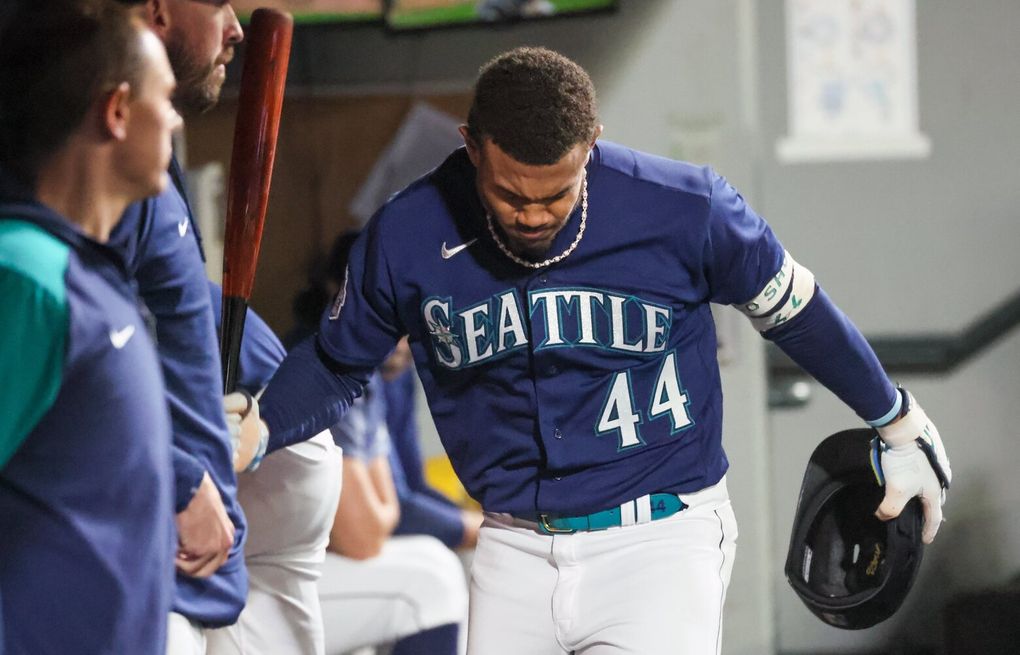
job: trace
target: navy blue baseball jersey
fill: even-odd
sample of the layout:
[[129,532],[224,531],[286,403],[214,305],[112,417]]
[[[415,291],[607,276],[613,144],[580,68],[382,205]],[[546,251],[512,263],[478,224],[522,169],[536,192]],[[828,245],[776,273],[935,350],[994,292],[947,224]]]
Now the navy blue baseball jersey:
[[415,384],[412,371],[408,370],[393,380],[384,381],[382,385],[386,408],[386,422],[390,436],[391,448],[389,460],[400,507],[400,517],[393,534],[398,535],[426,534],[437,538],[450,548],[455,548],[462,543],[464,536],[464,524],[460,510],[456,505],[430,486],[425,481],[416,415]]
[[117,253],[90,239],[66,221],[38,203],[0,203],[0,290],[5,302],[0,318],[0,524],[1,651],[13,655],[44,653],[128,653],[164,655],[166,617],[172,600],[174,543],[170,427],[159,364],[137,297]]
[[[722,395],[716,354],[717,344],[709,303],[736,304],[763,330],[867,420],[887,414],[897,394],[859,333],[816,288],[809,272],[794,279],[794,264],[764,220],[751,210],[733,187],[709,169],[657,157],[600,140],[587,165],[588,207],[584,235],[568,257],[534,271],[503,255],[490,234],[475,185],[475,171],[464,149],[456,152],[436,170],[393,198],[379,211],[352,250],[346,285],[322,318],[318,340],[297,347],[271,383],[263,402],[275,446],[312,435],[319,425],[328,423],[363,382],[365,370],[378,364],[406,332],[437,429],[459,478],[486,510],[526,515],[540,511],[575,515],[608,508],[652,492],[694,492],[719,482],[728,465],[722,446]],[[565,253],[580,231],[583,209],[577,207],[553,242],[549,254]],[[333,405],[319,412],[318,398]]]
[[136,279],[140,295],[155,318],[158,351],[166,384],[166,397],[172,421],[177,512],[186,508],[206,471],[220,491],[227,513],[235,527],[235,540],[228,561],[209,578],[199,578],[178,574],[174,611],[211,628],[235,622],[247,597],[247,575],[242,554],[246,523],[236,496],[236,479],[232,466],[232,451],[222,405],[222,381],[218,342],[197,226],[183,193],[179,190],[180,172],[175,159],[170,170],[173,181],[162,194],[130,206],[111,236],[110,243],[125,254],[129,270]]

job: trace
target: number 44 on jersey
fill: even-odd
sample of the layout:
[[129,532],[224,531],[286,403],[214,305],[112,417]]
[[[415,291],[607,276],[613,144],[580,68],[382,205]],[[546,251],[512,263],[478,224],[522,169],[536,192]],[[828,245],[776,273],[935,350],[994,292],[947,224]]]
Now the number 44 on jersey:
[[[644,421],[640,405],[636,402],[630,369],[614,373],[595,431],[597,435],[619,433],[619,451],[644,444],[639,427]],[[648,420],[669,418],[672,427],[671,435],[695,425],[689,411],[690,400],[681,385],[677,368],[675,351],[671,351],[664,356],[647,405],[646,415]]]

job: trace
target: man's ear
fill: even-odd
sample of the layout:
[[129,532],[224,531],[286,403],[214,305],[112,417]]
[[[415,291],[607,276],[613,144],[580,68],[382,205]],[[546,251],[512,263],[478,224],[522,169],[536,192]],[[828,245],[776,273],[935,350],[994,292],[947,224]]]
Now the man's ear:
[[120,83],[114,90],[108,93],[101,105],[101,125],[104,136],[120,141],[126,140],[127,135],[127,125],[130,115],[130,109],[129,102],[131,94],[130,84],[126,81]]
[[167,8],[167,0],[148,0],[146,3],[146,17],[150,28],[159,36],[161,40],[165,40],[170,24],[170,19]]
[[460,125],[458,129],[464,141],[469,158],[473,165],[478,168],[481,154],[480,149],[480,145],[471,134],[467,125]]
[[601,135],[604,127],[603,124],[596,124],[593,136],[589,145],[589,149],[593,148],[596,142]]

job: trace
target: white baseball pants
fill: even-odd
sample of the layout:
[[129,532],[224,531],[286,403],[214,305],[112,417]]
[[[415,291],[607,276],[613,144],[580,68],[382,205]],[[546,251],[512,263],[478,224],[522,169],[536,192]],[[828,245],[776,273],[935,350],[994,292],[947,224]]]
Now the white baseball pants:
[[535,532],[536,524],[501,514],[487,514],[474,557],[471,575],[468,655],[619,655],[625,653],[667,655],[708,655],[720,652],[723,605],[733,563],[737,530],[724,479],[712,488],[679,496],[689,507],[676,515],[657,521],[598,531],[549,536]]
[[238,475],[238,497],[248,521],[245,561],[249,572],[249,591],[246,606],[236,624],[220,629],[206,631],[208,655],[322,655],[324,647],[322,621],[317,586],[339,497],[341,482],[341,450],[335,445],[329,432],[325,431],[310,439],[273,453],[264,459],[257,471]]
[[326,655],[338,655],[366,646],[382,645],[421,631],[453,623],[459,624],[463,636],[467,610],[467,585],[460,559],[440,541],[428,535],[390,537],[377,557],[358,561],[328,552],[319,584],[319,590],[326,635]]
[[171,612],[168,617],[167,630],[167,655],[205,655],[207,643],[206,635],[207,631],[184,616],[175,612]]

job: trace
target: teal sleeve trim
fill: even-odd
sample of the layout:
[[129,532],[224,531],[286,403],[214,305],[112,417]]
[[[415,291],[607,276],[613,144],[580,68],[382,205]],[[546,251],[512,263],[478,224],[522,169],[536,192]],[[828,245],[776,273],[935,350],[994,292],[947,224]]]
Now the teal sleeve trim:
[[19,221],[0,221],[0,294],[5,308],[0,314],[0,400],[0,467],[4,466],[53,404],[61,386],[69,321],[64,275],[67,269],[68,247],[41,229]]
[[896,396],[893,407],[884,415],[878,419],[866,421],[867,424],[872,427],[882,427],[889,423],[898,416],[902,408],[902,404],[903,400],[902,395],[897,388]]

